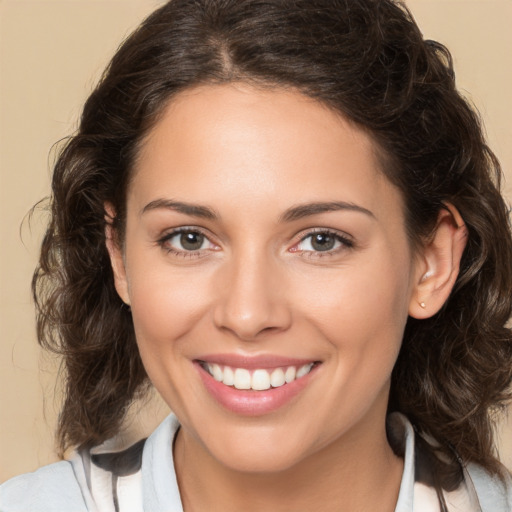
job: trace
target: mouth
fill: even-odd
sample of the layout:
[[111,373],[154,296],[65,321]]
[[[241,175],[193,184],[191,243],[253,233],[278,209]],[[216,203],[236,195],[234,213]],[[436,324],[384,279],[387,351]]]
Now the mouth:
[[237,354],[216,354],[202,357],[192,360],[206,391],[222,408],[238,415],[251,416],[260,416],[276,412],[293,403],[309,389],[316,389],[312,383],[317,379],[322,361],[285,357],[269,354],[262,354],[255,356],[249,356]]
[[240,367],[235,367],[198,360],[197,362],[201,368],[218,382],[226,386],[237,390],[254,391],[265,391],[285,386],[301,379],[310,373],[321,362],[313,361],[299,365],[291,365],[274,368],[259,368],[251,369]]

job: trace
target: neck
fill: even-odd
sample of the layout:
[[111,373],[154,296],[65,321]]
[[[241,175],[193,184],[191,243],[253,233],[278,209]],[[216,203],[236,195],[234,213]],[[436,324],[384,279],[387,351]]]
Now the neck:
[[387,441],[385,430],[385,422],[381,419],[382,428],[376,432],[375,423],[359,424],[334,442],[286,470],[268,473],[255,473],[235,471],[214,459],[195,438],[183,430],[179,432],[175,447],[175,463],[179,485],[185,512],[198,512],[209,510],[260,512],[270,510],[279,512],[283,511],[309,512],[316,510],[327,512],[378,510],[382,512],[394,512],[403,469],[403,460],[394,455]]

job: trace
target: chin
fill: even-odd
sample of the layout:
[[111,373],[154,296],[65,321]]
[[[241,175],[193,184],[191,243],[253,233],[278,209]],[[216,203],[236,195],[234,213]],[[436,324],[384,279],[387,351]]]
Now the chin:
[[297,433],[290,437],[290,428],[260,427],[245,429],[225,429],[221,440],[218,435],[213,442],[206,440],[205,446],[210,455],[224,466],[234,471],[246,473],[273,473],[287,470],[298,464],[306,457],[304,436]]
[[300,461],[299,454],[296,450],[288,450],[284,452],[280,450],[272,450],[251,449],[239,451],[238,450],[222,454],[222,459],[218,459],[223,465],[236,472],[243,473],[276,473],[285,471],[297,465]]

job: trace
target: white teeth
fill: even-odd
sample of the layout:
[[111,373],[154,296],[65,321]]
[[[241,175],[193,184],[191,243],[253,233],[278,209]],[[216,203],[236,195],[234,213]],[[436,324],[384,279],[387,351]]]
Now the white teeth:
[[229,386],[233,386],[234,384],[234,374],[233,370],[229,367],[226,366],[224,369],[224,374],[222,382],[226,385]]
[[304,365],[297,370],[296,377],[297,379],[302,377],[309,373],[313,365],[313,363],[309,363],[309,364]]
[[289,383],[295,380],[296,375],[296,371],[295,367],[291,366],[286,369],[285,375],[285,379],[286,383]]
[[214,378],[216,380],[220,382],[222,382],[223,378],[223,372],[219,365],[218,364],[214,364],[212,365],[211,366],[211,371]]
[[270,376],[270,384],[274,387],[279,387],[285,384],[285,375],[284,371],[280,368],[278,368],[274,370]]
[[259,369],[254,372],[252,376],[251,387],[254,390],[266,390],[270,388],[271,384],[271,379],[268,372],[262,369]]
[[234,373],[234,388],[241,390],[246,390],[251,389],[251,377],[250,372],[246,369],[237,368]]
[[265,369],[256,369],[252,373],[248,370],[243,368],[232,368],[228,366],[222,367],[215,363],[205,365],[205,367],[215,380],[222,383],[227,386],[233,386],[237,389],[242,390],[251,390],[260,391],[280,387],[304,376],[310,372],[315,363],[308,363],[298,368],[291,366],[284,368],[276,368],[270,372]]

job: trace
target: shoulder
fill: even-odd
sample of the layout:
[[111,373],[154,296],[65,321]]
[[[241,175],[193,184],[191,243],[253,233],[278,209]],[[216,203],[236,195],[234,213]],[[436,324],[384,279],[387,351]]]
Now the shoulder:
[[465,463],[459,458],[451,460],[439,455],[436,441],[419,434],[404,415],[394,412],[387,418],[388,438],[396,454],[404,458],[404,471],[398,504],[396,511],[404,512],[414,510],[418,512],[437,511],[442,510],[472,512],[512,512],[512,477],[503,466],[500,476],[492,474],[476,463]]
[[508,512],[512,511],[512,478],[505,468],[503,468],[503,477],[492,475],[479,465],[475,464],[468,464],[466,468],[470,479],[474,487],[479,500],[482,512]]
[[42,467],[33,473],[29,473],[12,478],[0,486],[0,507],[3,512],[27,512],[31,511],[46,512],[77,512],[88,511],[71,462],[63,461]]
[[75,452],[70,460],[45,466],[32,473],[28,473],[11,479],[0,486],[0,512],[112,512],[116,510],[181,510],[181,502],[172,457],[172,442],[179,425],[176,418],[170,414],[147,440],[143,439],[128,447],[122,436],[110,440],[90,451]]

